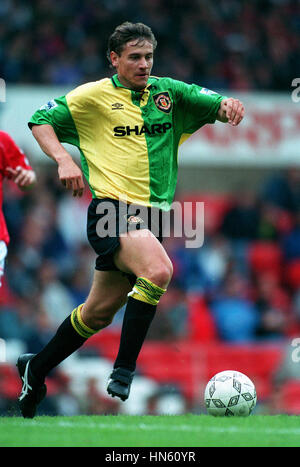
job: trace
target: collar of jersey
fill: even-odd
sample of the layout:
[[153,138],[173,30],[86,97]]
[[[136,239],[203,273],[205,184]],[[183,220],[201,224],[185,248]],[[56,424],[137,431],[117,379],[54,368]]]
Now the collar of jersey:
[[[116,74],[112,76],[111,80],[114,86],[117,87],[121,87],[129,90],[132,91],[130,88],[128,88],[125,86],[120,82],[117,74]],[[153,85],[152,84],[148,82],[147,86],[143,89],[151,89],[149,88]]]

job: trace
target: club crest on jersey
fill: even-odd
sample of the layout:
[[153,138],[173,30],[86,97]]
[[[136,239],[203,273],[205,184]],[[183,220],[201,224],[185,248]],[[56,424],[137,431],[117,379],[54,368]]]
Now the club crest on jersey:
[[124,217],[127,219],[128,224],[140,224],[144,222],[143,219],[137,216],[131,215],[127,216]]
[[168,92],[162,92],[160,93],[153,96],[153,97],[156,107],[160,110],[166,113],[170,113],[172,106],[172,102],[171,100]]

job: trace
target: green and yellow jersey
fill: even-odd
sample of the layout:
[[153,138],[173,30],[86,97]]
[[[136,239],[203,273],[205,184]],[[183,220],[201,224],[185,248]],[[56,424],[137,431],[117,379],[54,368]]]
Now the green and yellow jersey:
[[150,77],[146,88],[142,91],[134,91],[124,87],[115,76],[82,85],[63,96],[52,100],[35,112],[29,123],[30,128],[34,125],[51,124],[60,142],[76,146],[80,150],[82,168],[94,198],[112,198],[146,206],[154,206],[168,211],[172,203],[177,181],[178,159],[178,146],[197,130],[207,123],[214,123],[223,96],[194,84],[190,85],[170,78],[162,78]]

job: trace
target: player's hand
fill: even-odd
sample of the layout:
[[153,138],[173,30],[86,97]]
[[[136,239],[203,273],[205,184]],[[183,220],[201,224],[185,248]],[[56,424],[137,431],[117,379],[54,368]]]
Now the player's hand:
[[238,99],[232,98],[228,98],[221,101],[219,112],[220,121],[227,122],[232,126],[236,126],[240,123],[244,116],[245,111],[243,103]]
[[18,187],[22,189],[30,187],[36,182],[36,176],[34,171],[32,170],[25,169],[20,166],[18,166],[14,169],[9,167],[5,170],[11,175],[12,180],[18,185]]
[[63,185],[68,189],[73,190],[73,197],[77,196],[81,197],[83,195],[84,187],[83,177],[82,173],[80,169],[75,162],[71,159],[66,159],[58,165],[58,172],[59,178]]

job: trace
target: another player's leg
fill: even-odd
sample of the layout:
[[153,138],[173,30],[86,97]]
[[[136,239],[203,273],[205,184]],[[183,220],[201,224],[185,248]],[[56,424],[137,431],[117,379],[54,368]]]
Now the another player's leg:
[[7,254],[7,247],[5,242],[4,241],[0,241],[0,288],[1,286],[1,281],[4,274],[5,259]]
[[165,291],[171,279],[172,273],[172,264],[163,247],[153,234],[147,230],[136,230],[120,237],[121,246],[115,256],[115,263],[120,270],[135,275],[137,278],[127,303],[123,323],[119,350],[108,385],[107,390],[110,395],[120,397],[123,401],[128,398],[131,384],[136,366],[136,362],[149,328],[154,317],[159,300]]
[[33,418],[35,414],[37,406],[46,395],[45,378],[49,372],[70,355],[82,346],[88,338],[111,323],[114,315],[125,302],[127,298],[127,294],[130,289],[130,285],[127,278],[120,272],[116,271],[99,271],[95,270],[93,284],[89,295],[85,303],[77,307],[63,322],[52,339],[37,355],[29,354],[25,354],[20,356],[17,363],[18,370],[23,382],[22,392],[19,398],[19,404],[21,412],[25,418]]

